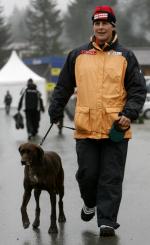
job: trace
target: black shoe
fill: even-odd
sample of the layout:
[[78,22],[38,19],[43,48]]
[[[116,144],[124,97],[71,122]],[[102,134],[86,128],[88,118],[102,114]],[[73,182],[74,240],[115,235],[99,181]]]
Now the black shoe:
[[115,236],[115,231],[113,227],[105,225],[101,225],[100,228],[100,236],[107,237],[111,236]]
[[81,219],[86,222],[90,221],[94,216],[95,214],[95,208],[88,208],[88,207],[84,205],[81,211]]

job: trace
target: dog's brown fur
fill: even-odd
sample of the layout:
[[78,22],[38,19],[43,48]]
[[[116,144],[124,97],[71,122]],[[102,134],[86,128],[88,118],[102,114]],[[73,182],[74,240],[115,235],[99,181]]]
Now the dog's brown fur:
[[33,223],[33,227],[36,228],[40,225],[40,210],[39,201],[40,195],[42,190],[46,190],[50,194],[51,208],[51,222],[50,227],[48,231],[50,233],[57,233],[58,231],[56,221],[56,194],[60,195],[59,196],[59,213],[58,222],[65,222],[66,220],[63,208],[64,185],[64,173],[61,162],[61,158],[57,153],[53,152],[44,152],[42,148],[36,144],[30,143],[27,143],[20,145],[19,150],[21,157],[21,161],[22,165],[25,165],[24,174],[24,192],[23,199],[21,207],[22,220],[24,228],[29,228],[30,223],[27,212],[27,206],[31,196],[32,189],[34,189],[34,195],[36,203],[35,219]]

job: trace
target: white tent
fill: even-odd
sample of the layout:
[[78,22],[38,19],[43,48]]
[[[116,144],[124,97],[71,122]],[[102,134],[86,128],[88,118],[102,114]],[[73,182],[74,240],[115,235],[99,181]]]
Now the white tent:
[[14,51],[13,51],[9,59],[5,65],[4,65],[0,71],[0,108],[4,108],[4,97],[6,93],[7,90],[9,90],[13,98],[12,105],[12,107],[17,107],[18,105],[19,100],[21,91],[26,87],[28,79],[31,77],[37,86],[38,90],[41,92],[44,103],[45,106],[46,102],[45,79],[38,75],[26,66],[18,56],[16,52]]

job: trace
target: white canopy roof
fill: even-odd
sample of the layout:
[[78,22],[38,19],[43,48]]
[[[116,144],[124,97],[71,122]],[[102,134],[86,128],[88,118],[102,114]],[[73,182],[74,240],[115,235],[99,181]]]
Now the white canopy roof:
[[27,83],[28,79],[32,78],[35,84],[36,84],[38,89],[41,93],[43,100],[45,106],[46,104],[46,100],[45,79],[34,72],[24,64],[22,60],[20,59],[15,51],[13,51],[9,59],[5,65],[4,65],[0,71],[0,108],[4,108],[4,97],[7,91],[9,90],[10,94],[11,94],[13,99],[12,102],[12,106],[17,108],[19,100],[21,94],[20,93],[22,90],[26,88]]
[[27,82],[28,79],[31,78],[36,82],[37,81],[42,81],[46,80],[34,72],[23,63],[21,59],[20,59],[15,51],[12,51],[12,53],[8,61],[2,68],[0,71],[0,83],[14,83]]

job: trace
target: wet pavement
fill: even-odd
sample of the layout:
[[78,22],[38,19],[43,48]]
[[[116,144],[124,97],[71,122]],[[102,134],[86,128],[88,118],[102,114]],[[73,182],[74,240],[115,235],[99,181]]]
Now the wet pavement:
[[[75,143],[73,139],[73,131],[68,129],[63,128],[63,135],[59,137],[57,127],[54,125],[44,142],[42,147],[46,150],[52,150],[58,152],[61,156],[65,173],[65,189],[64,206],[67,222],[62,225],[58,224],[58,235],[52,235],[48,234],[50,222],[50,207],[49,196],[47,192],[42,192],[40,203],[41,209],[41,220],[39,230],[32,230],[32,223],[34,219],[35,200],[32,195],[28,208],[28,212],[31,223],[30,227],[25,230],[22,225],[20,210],[22,200],[23,188],[23,168],[20,163],[20,157],[18,151],[19,145],[27,141],[26,129],[16,131],[13,115],[16,112],[12,110],[9,116],[5,115],[4,110],[0,110],[0,198],[0,240],[2,245],[88,245],[149,245],[150,229],[150,139],[150,121],[146,120],[144,124],[133,124],[133,138],[130,142],[123,188],[123,195],[118,220],[121,225],[116,232],[116,236],[112,238],[99,238],[99,230],[96,223],[96,218],[86,224],[80,220],[80,210],[82,206],[82,201],[80,197],[77,183],[75,179],[75,174],[77,167],[75,148]],[[39,143],[49,127],[49,118],[47,112],[41,118],[39,137],[33,142]],[[65,126],[71,126],[73,125],[66,116],[65,119]]]

